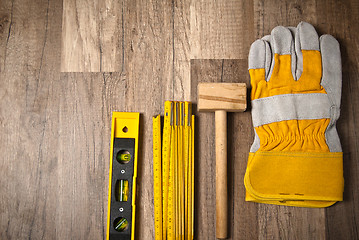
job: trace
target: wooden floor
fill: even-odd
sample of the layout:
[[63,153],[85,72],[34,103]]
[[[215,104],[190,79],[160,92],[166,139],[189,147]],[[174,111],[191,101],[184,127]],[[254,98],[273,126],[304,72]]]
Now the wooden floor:
[[[152,116],[163,112],[165,100],[190,100],[196,103],[196,85],[202,81],[249,82],[247,59],[250,45],[255,39],[267,34],[277,25],[295,26],[302,20],[312,23],[320,34],[328,33],[334,35],[341,44],[343,70],[343,96],[338,129],[344,153],[345,188],[344,201],[325,209],[313,209],[266,205],[244,202],[243,178],[253,134],[250,112],[230,114],[228,118],[229,134],[230,239],[349,239],[359,239],[359,8],[359,2],[355,0],[308,0],[302,1],[216,0],[102,0],[1,0],[0,5],[0,239],[105,239],[109,161],[111,111],[136,111],[141,113],[141,134],[138,176],[136,240],[154,239],[154,214],[152,186]],[[195,239],[215,239],[215,178],[213,115],[209,113],[197,114],[196,145],[196,200]]]

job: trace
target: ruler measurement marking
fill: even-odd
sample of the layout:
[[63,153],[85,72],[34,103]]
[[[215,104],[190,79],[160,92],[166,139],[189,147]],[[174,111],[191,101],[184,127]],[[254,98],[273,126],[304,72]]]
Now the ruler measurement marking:
[[[164,121],[162,141],[162,150],[161,147],[161,127],[159,115],[153,118],[153,132],[154,180],[155,216],[155,240],[182,240],[193,239],[193,219],[194,193],[193,182],[194,178],[193,169],[193,141],[194,143],[193,132],[194,128],[192,122],[194,118],[191,109],[192,106],[190,102],[178,102],[166,101],[165,106]],[[162,200],[159,204],[157,199]],[[162,212],[157,209],[161,208]]]
[[155,219],[155,235],[157,240],[162,240],[162,231],[163,233],[162,226],[162,178],[161,145],[161,128],[160,115],[153,118],[153,156],[154,180],[154,192],[159,193],[154,197]]

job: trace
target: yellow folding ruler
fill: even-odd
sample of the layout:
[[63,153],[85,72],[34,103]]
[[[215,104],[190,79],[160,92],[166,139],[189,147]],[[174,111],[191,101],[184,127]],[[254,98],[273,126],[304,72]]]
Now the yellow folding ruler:
[[108,208],[107,225],[107,240],[134,240],[135,226],[135,198],[136,188],[137,166],[139,127],[139,113],[119,112],[113,112],[112,118],[111,137],[110,163],[109,180]]
[[153,117],[153,161],[154,183],[155,230],[155,240],[170,240],[174,239],[189,240],[193,240],[194,198],[194,156],[194,115],[192,115],[192,106],[190,102],[178,102],[166,101],[165,105],[162,143],[161,140],[161,119],[160,115]]

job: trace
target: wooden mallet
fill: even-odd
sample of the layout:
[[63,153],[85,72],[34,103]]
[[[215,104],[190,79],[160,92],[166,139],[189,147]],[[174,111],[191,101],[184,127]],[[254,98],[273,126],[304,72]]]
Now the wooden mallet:
[[245,83],[199,83],[198,88],[198,111],[215,111],[215,125],[216,147],[216,237],[220,239],[227,238],[228,220],[228,208],[227,173],[227,112],[243,112],[246,108],[246,94],[247,92]]

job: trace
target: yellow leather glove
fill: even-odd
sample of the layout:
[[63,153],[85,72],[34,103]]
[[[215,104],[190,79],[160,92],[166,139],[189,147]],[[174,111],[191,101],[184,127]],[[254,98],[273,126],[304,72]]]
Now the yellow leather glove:
[[250,151],[244,182],[246,189],[246,201],[293,206],[310,207],[326,207],[342,200],[344,184],[343,175],[343,160],[340,142],[335,125],[340,113],[341,86],[342,82],[341,62],[339,45],[335,38],[329,35],[324,35],[319,38],[313,26],[302,21],[296,28],[279,26],[273,29],[270,35],[256,41],[251,46],[249,56],[249,70],[252,88],[251,96],[252,102],[252,118],[255,131],[255,138]]

